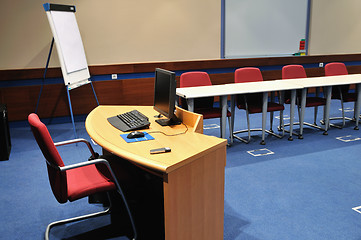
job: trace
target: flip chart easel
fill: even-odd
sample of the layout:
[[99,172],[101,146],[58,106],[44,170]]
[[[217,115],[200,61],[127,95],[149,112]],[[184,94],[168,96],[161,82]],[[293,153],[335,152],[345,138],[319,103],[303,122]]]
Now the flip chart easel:
[[84,48],[79,30],[75,16],[75,6],[54,4],[47,3],[43,5],[46,12],[53,35],[53,36],[43,77],[43,83],[41,87],[35,112],[37,112],[40,98],[45,80],[49,62],[54,43],[55,42],[58,54],[65,86],[66,86],[67,93],[70,111],[73,127],[75,137],[77,138],[70,96],[70,90],[71,90],[84,85],[90,83],[98,106],[99,104],[94,88],[90,79],[90,75],[86,59]]

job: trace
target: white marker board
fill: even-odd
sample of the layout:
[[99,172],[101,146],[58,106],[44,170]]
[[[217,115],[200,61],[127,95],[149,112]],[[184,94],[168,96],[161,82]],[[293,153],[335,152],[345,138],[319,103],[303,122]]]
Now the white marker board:
[[224,44],[224,52],[225,58],[252,57],[283,56],[291,55],[299,51],[299,44],[301,39],[306,39],[309,0],[225,0]]
[[90,75],[86,59],[84,48],[75,15],[75,6],[52,4],[47,3],[43,5],[46,12],[53,35],[59,58],[65,85],[70,89],[72,89],[81,86],[90,82]]

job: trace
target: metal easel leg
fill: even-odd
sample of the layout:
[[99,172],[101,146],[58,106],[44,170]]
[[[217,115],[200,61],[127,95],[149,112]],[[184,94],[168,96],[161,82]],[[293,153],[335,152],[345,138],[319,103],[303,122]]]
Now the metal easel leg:
[[70,98],[70,94],[68,86],[66,86],[68,99],[70,112],[73,126],[74,134],[75,138],[78,138],[77,135],[75,127],[74,119],[73,114],[71,102]]
[[[35,112],[37,114],[38,109],[41,95],[42,93],[44,82],[44,78],[43,80],[39,94],[36,107]],[[46,73],[46,70],[45,71]]]
[[52,38],[52,40],[48,56],[46,65],[44,73],[41,87],[38,98],[36,107],[35,111],[36,115],[38,110],[41,94],[42,94],[43,87],[45,80],[48,67],[52,51],[54,44],[54,38]]
[[99,102],[96,95],[95,90],[93,86],[92,81],[90,81],[91,87],[93,91],[97,104],[99,107]]

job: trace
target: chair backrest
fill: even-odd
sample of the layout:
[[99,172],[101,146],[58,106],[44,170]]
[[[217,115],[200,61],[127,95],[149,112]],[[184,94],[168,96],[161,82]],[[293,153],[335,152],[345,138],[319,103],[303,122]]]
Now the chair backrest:
[[40,120],[37,114],[31,113],[28,117],[28,121],[31,127],[34,136],[46,160],[47,164],[48,174],[49,180],[53,193],[56,198],[58,202],[63,203],[67,202],[67,185],[66,172],[60,172],[59,167],[63,167],[64,164],[57,150],[46,126]]
[[204,86],[208,86],[212,85],[210,78],[207,72],[195,71],[191,72],[188,72],[181,74],[180,79],[180,87],[189,87]]
[[304,67],[301,65],[287,65],[282,68],[282,79],[286,79],[303,78],[307,78],[307,76]]
[[333,62],[325,65],[325,74],[326,76],[343,75],[347,75],[348,73],[348,71],[344,63],[338,62]]
[[[210,86],[213,84],[212,83],[209,76],[207,72],[197,71],[191,71],[193,72],[188,72],[181,74],[180,79],[180,87],[189,87],[206,86]],[[205,108],[209,108],[213,107],[214,97],[207,97],[205,98],[201,98],[195,99],[194,104],[194,108],[196,109]],[[187,110],[187,105],[185,99],[181,98],[181,103],[183,108]]]
[[[348,75],[348,71],[344,63],[338,62],[333,62],[325,65],[325,76]],[[332,97],[335,98],[339,98],[341,97],[340,92],[341,90],[342,95],[346,95],[349,90],[349,85],[340,85],[336,87],[333,87],[332,90]]]
[[261,72],[259,68],[251,67],[246,67],[242,68],[236,69],[235,74],[235,83],[249,82],[262,81],[263,81],[262,73]]
[[[301,65],[287,65],[282,68],[282,79],[288,79],[303,78],[307,78],[307,75],[303,66]],[[289,91],[285,91],[284,94],[284,100],[286,103],[290,103],[291,97],[291,92]],[[298,99],[301,95],[301,91],[299,90],[297,90],[297,93]]]
[[[245,67],[243,68],[239,68],[235,70],[235,75],[234,82],[236,83],[255,82],[259,81],[263,81],[263,77],[261,72],[259,68],[253,67]],[[248,94],[244,95],[246,97],[248,104],[252,104],[257,105],[262,104],[262,93],[254,93],[252,94]],[[243,105],[245,104],[243,95],[238,95],[236,97],[237,105]]]

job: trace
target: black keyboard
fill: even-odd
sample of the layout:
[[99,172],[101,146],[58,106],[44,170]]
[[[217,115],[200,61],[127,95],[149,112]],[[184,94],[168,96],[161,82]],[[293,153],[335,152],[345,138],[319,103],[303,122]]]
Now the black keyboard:
[[140,129],[149,128],[150,123],[148,117],[147,117],[143,114],[137,110],[133,110],[128,112],[127,112],[108,118],[108,121],[115,127],[120,130],[124,132],[136,130]]

